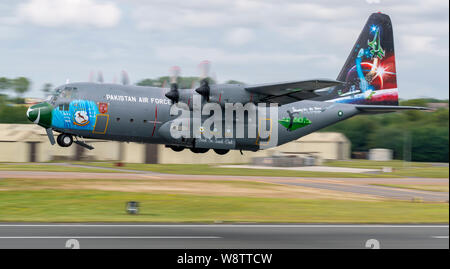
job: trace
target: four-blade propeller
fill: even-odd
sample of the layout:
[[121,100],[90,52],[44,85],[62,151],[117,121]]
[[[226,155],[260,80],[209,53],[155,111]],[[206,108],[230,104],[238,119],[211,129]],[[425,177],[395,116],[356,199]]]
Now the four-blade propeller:
[[[122,70],[121,73],[121,81],[122,85],[129,85],[130,83],[129,77],[127,72],[124,70]],[[97,76],[97,83],[104,83],[103,73],[100,71],[98,71]],[[91,71],[89,75],[89,77],[88,81],[90,82],[94,82],[94,71]],[[113,80],[113,84],[116,84],[117,82],[116,76],[114,76]]]
[[208,101],[209,101],[210,97],[209,75],[210,67],[210,63],[208,60],[204,60],[199,64],[199,68],[201,72],[201,76],[200,85],[199,87],[194,90],[201,95]]
[[[203,60],[198,66],[200,73],[200,85],[194,90],[199,94],[203,96],[208,102],[210,98],[210,86],[211,80],[209,76],[211,62],[207,60]],[[177,103],[180,99],[180,95],[178,83],[178,79],[182,69],[178,66],[174,66],[169,69],[170,75],[170,90],[164,95],[172,101],[172,103]],[[126,71],[121,71],[121,81],[122,85],[129,85],[130,83],[129,77]],[[103,74],[100,70],[97,74],[97,83],[103,83],[104,81]],[[89,76],[89,81],[93,83],[94,72],[91,72]],[[167,83],[168,82],[164,81],[163,88],[165,88]],[[116,81],[114,78],[114,83]]]
[[180,67],[176,66],[173,66],[170,70],[171,75],[170,80],[170,91],[164,95],[172,101],[172,103],[177,103],[179,100],[180,95],[178,89],[178,82],[177,84],[178,77],[181,71]]

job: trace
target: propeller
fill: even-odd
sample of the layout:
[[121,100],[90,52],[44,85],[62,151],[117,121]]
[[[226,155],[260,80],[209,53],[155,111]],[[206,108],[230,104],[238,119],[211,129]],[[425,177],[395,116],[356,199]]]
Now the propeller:
[[103,75],[101,71],[98,72],[97,80],[99,83],[103,83],[104,82]]
[[172,101],[172,103],[177,103],[179,100],[180,95],[179,94],[177,80],[181,70],[180,67],[176,66],[173,66],[170,70],[171,77],[170,78],[170,91],[164,95]]
[[206,60],[204,60],[199,64],[199,68],[201,72],[200,81],[200,85],[195,91],[201,95],[208,101],[209,101],[210,97],[209,77],[208,77],[210,69],[210,61]]
[[126,71],[123,70],[122,73],[122,84],[125,85],[129,85],[129,77]]
[[89,75],[89,82],[94,82],[94,71],[91,71]]

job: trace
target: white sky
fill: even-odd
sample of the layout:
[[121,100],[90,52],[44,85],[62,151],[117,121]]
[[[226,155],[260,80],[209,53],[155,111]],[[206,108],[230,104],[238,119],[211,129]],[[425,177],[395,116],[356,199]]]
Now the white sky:
[[313,78],[336,78],[355,41],[370,14],[379,11],[390,15],[393,22],[400,98],[407,99],[421,97],[449,98],[449,2],[445,0],[400,0],[396,1],[380,0],[326,0],[306,1],[284,0],[182,0],[22,0],[1,0],[0,8],[0,76],[12,77],[25,76],[33,81],[31,96],[40,97],[42,85],[47,82],[57,85],[64,84],[67,78],[71,81],[87,81],[91,72],[101,70],[106,82],[119,81],[121,69],[127,71],[133,84],[142,79],[168,75],[170,66],[177,65],[181,67],[181,75],[194,76],[199,74],[197,67],[199,62],[206,59],[212,61],[212,69],[220,82],[233,79],[251,83],[260,83]]

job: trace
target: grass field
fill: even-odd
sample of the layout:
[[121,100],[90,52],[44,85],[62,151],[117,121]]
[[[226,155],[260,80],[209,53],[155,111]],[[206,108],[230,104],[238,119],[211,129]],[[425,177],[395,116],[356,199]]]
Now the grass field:
[[[120,167],[115,167],[113,163],[105,162],[96,162],[94,163],[76,163],[84,165],[113,168],[118,168],[126,170],[136,170],[158,172],[162,173],[177,174],[204,175],[218,175],[241,176],[265,176],[269,177],[273,176],[294,177],[351,177],[373,177],[373,175],[357,173],[345,173],[341,172],[337,173],[323,172],[297,171],[269,169],[257,169],[235,168],[223,168],[205,164],[141,164],[127,163]],[[388,177],[384,175],[378,175],[381,177]]]
[[4,179],[0,180],[0,191],[9,191],[66,190],[70,189],[75,190],[119,191],[132,192],[160,193],[173,194],[186,194],[218,196],[240,196],[266,198],[287,198],[320,199],[359,200],[363,201],[380,199],[372,196],[326,190],[320,190],[311,188],[250,181],[228,180],[162,180],[158,179],[144,180],[121,179],[27,179],[19,178],[21,179]]
[[[250,176],[258,176],[307,177],[351,178],[390,178],[413,177],[449,178],[449,167],[436,166],[426,163],[411,162],[406,165],[401,161],[380,162],[364,160],[352,160],[350,161],[334,161],[325,163],[326,166],[377,169],[385,167],[392,167],[394,172],[388,173],[358,173],[336,172],[322,172],[300,171],[269,169],[226,168],[203,164],[139,164],[127,163],[121,167],[117,167],[111,162],[73,162],[73,164],[83,165],[88,167],[78,167],[62,164],[11,164],[0,163],[0,171],[42,171],[65,172],[87,172],[100,173],[105,172],[120,173],[121,171],[132,170],[148,171],[173,174],[211,175]],[[98,169],[100,168],[115,168],[113,170]]]
[[383,173],[383,175],[391,175],[394,177],[419,177],[442,178],[449,178],[449,167],[438,166],[434,166],[430,163],[414,162],[404,162],[399,160],[387,161],[352,160],[347,161],[333,161],[327,162],[323,165],[329,166],[338,167],[367,168],[368,169],[381,169],[384,167],[391,167],[394,171],[391,173]]
[[[409,222],[428,223],[448,223],[449,218],[448,209],[448,204],[433,204],[389,201],[377,202],[322,200],[312,200],[281,198],[266,198],[234,197],[168,194],[119,192],[111,191],[74,190],[40,190],[36,191],[7,191],[1,193],[0,206],[0,221],[57,222],[79,222],[83,221],[98,222],[141,222],[214,222],[218,221],[227,222],[304,222],[308,223],[323,222],[340,223],[344,222],[365,223],[405,223]],[[139,201],[141,210],[139,215],[126,215],[125,210],[125,202],[134,200]]]
[[324,165],[328,166],[341,167],[365,168],[370,169],[380,169],[384,167],[400,168],[409,167],[432,167],[432,165],[428,163],[418,162],[405,162],[400,160],[384,161],[374,161],[368,160],[352,159],[354,160],[338,161],[327,161]]
[[[418,165],[405,168],[399,164],[399,161],[393,161],[394,166],[394,171],[390,173],[358,173],[336,172],[319,172],[266,169],[225,168],[204,164],[192,165],[194,164],[137,164],[127,163],[119,169],[124,169],[148,171],[177,174],[208,175],[252,176],[270,176],[297,177],[315,177],[346,178],[361,178],[376,177],[385,178],[408,177],[449,178],[449,171],[448,167],[438,167],[422,163],[418,163]],[[330,166],[380,169],[387,165],[380,164],[377,162],[365,161],[367,162],[330,162]],[[94,163],[76,163],[84,165],[113,168],[116,168],[113,163],[105,162],[96,162]],[[384,164],[388,164],[391,162],[384,162]]]
[[94,167],[91,168],[73,167],[61,165],[51,165],[39,164],[33,165],[35,164],[8,164],[0,163],[0,171],[38,171],[61,172],[89,172],[94,173],[115,172],[122,173],[119,171],[107,171],[103,169],[99,169]]
[[[0,184],[0,222],[118,222],[264,222],[343,223],[347,222],[362,223],[449,223],[449,203],[425,203],[387,200],[343,199],[342,195],[330,196],[320,192],[311,194],[302,187],[281,186],[267,183],[234,181],[188,181],[176,180],[172,181],[136,180],[76,180],[60,179],[44,180],[22,179],[1,179]],[[125,205],[126,201],[140,201],[140,215],[129,215],[125,213]]]
[[401,177],[414,177],[435,178],[449,178],[449,168],[447,167],[425,167],[423,168],[400,168],[396,169],[391,173],[384,173],[386,174],[390,174]]

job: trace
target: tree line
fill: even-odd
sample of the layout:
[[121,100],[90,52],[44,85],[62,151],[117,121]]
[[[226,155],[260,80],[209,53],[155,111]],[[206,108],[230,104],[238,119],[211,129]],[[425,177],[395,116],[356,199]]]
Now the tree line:
[[[394,154],[394,159],[404,159],[414,161],[441,162],[449,162],[449,110],[447,106],[430,112],[422,111],[408,111],[375,115],[359,115],[323,129],[322,131],[333,131],[343,133],[351,142],[352,152],[366,152],[373,148],[385,148],[392,149]],[[423,99],[408,100],[401,101],[399,105],[427,106],[428,103],[448,103],[448,100]]]
[[12,79],[4,77],[0,77],[0,91],[5,90],[11,90],[17,94],[19,96],[21,96],[29,90],[31,84],[30,80],[24,77],[20,77]]
[[[170,77],[168,76],[164,76],[154,79],[150,79],[150,78],[139,81],[136,85],[141,86],[163,87],[168,88],[170,87]],[[178,85],[178,88],[183,89],[189,89],[194,88],[199,86],[199,81],[200,83],[201,78],[197,77],[180,77],[182,76],[178,77],[176,81]],[[233,80],[229,80],[224,83],[231,84],[246,84],[244,83],[239,81]],[[210,84],[215,84],[216,82],[215,80],[209,77],[207,79],[209,80]]]

